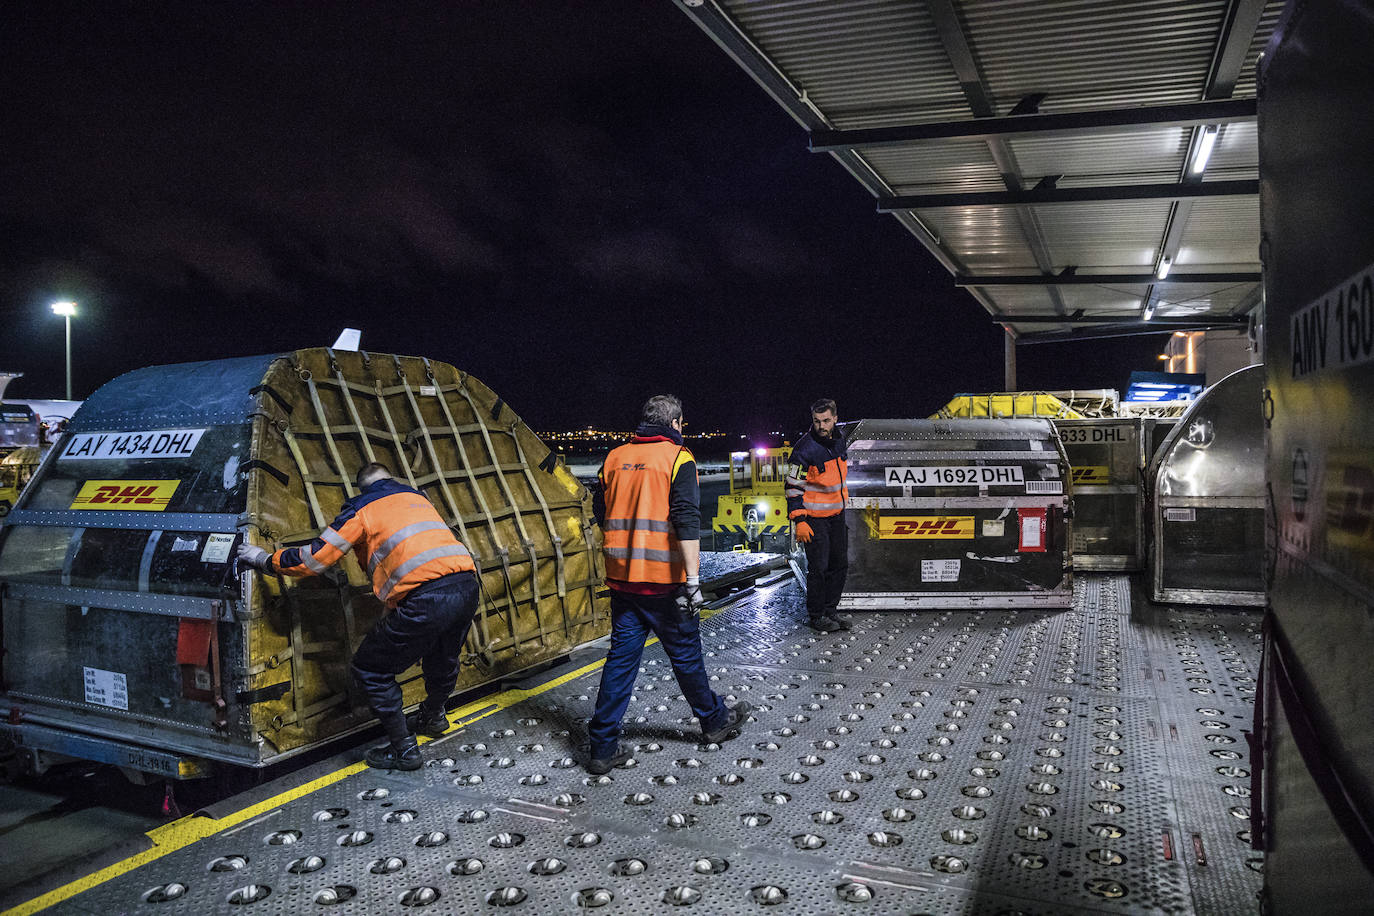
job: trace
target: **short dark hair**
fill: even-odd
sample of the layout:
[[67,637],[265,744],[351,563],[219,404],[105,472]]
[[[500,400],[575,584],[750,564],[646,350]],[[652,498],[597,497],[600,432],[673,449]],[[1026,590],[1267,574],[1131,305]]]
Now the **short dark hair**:
[[811,405],[811,410],[812,414],[817,414],[827,412],[827,411],[838,414],[837,408],[835,400],[828,398],[820,398]]
[[669,426],[673,420],[681,419],[683,415],[682,404],[680,399],[673,395],[667,394],[653,396],[643,405],[641,416],[641,422],[648,425]]
[[371,462],[362,467],[356,474],[355,483],[358,489],[362,489],[377,479],[393,477],[387,466],[379,462]]

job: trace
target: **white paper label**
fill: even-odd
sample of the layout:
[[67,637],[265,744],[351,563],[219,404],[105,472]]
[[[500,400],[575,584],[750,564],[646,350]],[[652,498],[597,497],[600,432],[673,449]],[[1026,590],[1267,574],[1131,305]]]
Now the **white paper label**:
[[1164,517],[1166,521],[1177,522],[1191,522],[1195,521],[1195,509],[1187,506],[1186,508],[1166,508],[1164,511]]
[[215,533],[208,536],[204,550],[201,555],[202,562],[211,563],[225,563],[229,557],[230,550],[235,538],[234,534]]
[[1026,549],[1038,548],[1042,546],[1041,530],[1043,520],[1039,515],[1022,517],[1021,522],[1021,530],[1020,549]]
[[989,486],[1022,484],[1024,480],[1021,466],[900,466],[885,468],[885,485],[890,486],[914,486],[925,487],[948,486]]
[[122,673],[83,667],[84,679],[85,699],[88,703],[126,710],[128,710],[128,702],[126,676]]
[[960,571],[961,561],[956,559],[926,560],[922,559],[921,580],[925,582],[953,582],[958,580]]
[[1058,480],[1042,480],[1038,481],[1026,481],[1025,488],[1027,494],[1063,494],[1063,488],[1062,481]]
[[67,438],[60,460],[157,459],[187,458],[191,456],[206,428],[194,429],[177,429],[75,434]]
[[428,396],[430,397],[437,396],[438,390],[436,386],[431,386],[425,385],[419,387],[419,394],[422,396]]
[[987,537],[1000,537],[1004,536],[1005,530],[1005,521],[1002,519],[986,519],[982,521],[982,536]]
[[172,552],[183,552],[196,550],[199,546],[199,542],[196,538],[184,539],[179,536],[175,536],[173,545],[171,549]]

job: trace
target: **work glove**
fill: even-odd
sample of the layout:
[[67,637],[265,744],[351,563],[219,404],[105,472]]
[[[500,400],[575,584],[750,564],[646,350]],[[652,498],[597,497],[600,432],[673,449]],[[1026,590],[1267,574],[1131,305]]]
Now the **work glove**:
[[676,597],[676,603],[683,620],[699,618],[699,611],[704,602],[704,597],[700,587],[699,576],[689,576],[684,586],[680,588]]
[[796,539],[799,543],[806,544],[810,542],[814,536],[814,532],[810,525],[805,521],[799,521],[796,525]]
[[242,543],[237,549],[237,555],[239,562],[260,570],[267,570],[272,556],[268,551],[260,547]]

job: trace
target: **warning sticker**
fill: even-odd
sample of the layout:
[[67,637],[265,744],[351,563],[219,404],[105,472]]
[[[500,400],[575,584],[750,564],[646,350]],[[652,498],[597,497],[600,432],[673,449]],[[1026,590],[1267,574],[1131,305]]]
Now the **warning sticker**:
[[128,700],[126,676],[122,673],[87,667],[83,667],[85,699],[88,703],[126,710],[128,710]]
[[92,480],[84,483],[70,507],[74,510],[85,509],[132,511],[164,511],[181,481],[176,480]]
[[1109,483],[1109,466],[1074,466],[1072,470],[1072,480],[1075,485],[1101,485]]
[[886,516],[879,519],[879,539],[972,539],[974,535],[974,517],[928,516]]
[[959,577],[961,563],[960,559],[921,560],[921,582],[956,582]]
[[214,533],[209,535],[204,549],[201,555],[201,562],[219,564],[227,561],[229,557],[231,548],[236,537],[234,534]]
[[76,434],[68,436],[59,460],[133,459],[165,459],[191,457],[206,428]]

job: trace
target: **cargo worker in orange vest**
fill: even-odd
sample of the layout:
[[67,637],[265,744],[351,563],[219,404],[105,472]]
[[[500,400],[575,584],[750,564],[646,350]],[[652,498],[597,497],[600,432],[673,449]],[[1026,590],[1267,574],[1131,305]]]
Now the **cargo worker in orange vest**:
[[847,499],[847,441],[842,431],[837,428],[837,410],[835,400],[824,398],[813,403],[811,428],[801,436],[792,451],[785,477],[785,490],[789,517],[796,526],[796,540],[803,544],[808,563],[806,600],[810,627],[824,633],[850,629],[848,622],[837,614],[847,575],[847,529],[844,512]]
[[[386,606],[385,616],[367,633],[352,660],[352,672],[385,730],[389,743],[366,751],[367,765],[386,769],[417,770],[422,763],[414,731],[437,738],[449,728],[444,705],[456,684],[461,650],[478,605],[479,586],[472,556],[421,492],[394,480],[386,466],[373,462],[362,468],[355,479],[360,493],[346,501],[337,517],[309,546],[279,550],[274,555],[259,547],[243,544],[238,551],[240,560],[265,572],[301,577],[320,574],[354,549],[372,577],[373,591]],[[408,718],[404,715],[402,693],[395,677],[419,661],[427,694],[418,711]]]
[[606,576],[611,595],[612,621],[611,644],[603,670],[595,712],[588,725],[590,744],[587,771],[598,776],[630,760],[633,752],[619,743],[621,721],[627,709],[649,632],[659,637],[683,693],[700,724],[705,743],[717,743],[736,736],[751,707],[742,701],[730,707],[710,688],[702,656],[698,611],[703,599],[699,582],[699,492],[695,457],[682,443],[683,415],[680,399],[662,394],[646,401],[634,440],[611,451],[600,470],[601,492],[595,497],[594,512],[603,529]]

